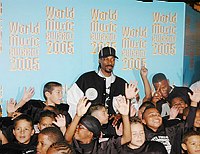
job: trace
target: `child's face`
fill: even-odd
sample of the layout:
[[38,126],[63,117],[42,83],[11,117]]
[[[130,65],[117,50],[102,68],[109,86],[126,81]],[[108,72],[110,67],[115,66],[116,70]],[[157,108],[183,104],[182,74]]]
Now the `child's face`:
[[139,148],[145,141],[145,135],[143,125],[140,123],[132,123],[131,126],[132,139],[129,145],[134,149]]
[[49,92],[46,93],[48,105],[51,105],[60,104],[62,100],[62,95],[63,97],[62,92],[62,87],[60,86],[56,87],[55,86],[53,90],[50,94]]
[[46,153],[48,149],[53,143],[54,142],[50,141],[48,136],[44,134],[39,134],[38,137],[37,152],[37,154],[46,154]]
[[25,120],[19,120],[19,122],[18,120],[14,129],[13,128],[13,133],[16,139],[19,143],[28,144],[30,141],[31,137],[34,133],[34,129],[32,128],[31,123]]
[[194,136],[190,136],[186,142],[187,143],[183,143],[182,146],[184,150],[187,150],[188,154],[199,154],[200,152],[200,136],[198,135],[192,135]]
[[52,127],[53,126],[52,123],[53,125],[53,120],[55,120],[50,117],[43,117],[38,124],[38,128],[40,131],[47,127]]
[[77,126],[74,137],[75,139],[83,143],[85,140],[88,140],[88,138],[91,138],[91,133],[93,133],[89,131],[85,126],[80,123],[77,125]]
[[156,130],[161,126],[162,122],[162,118],[160,114],[156,108],[151,108],[149,109],[148,109],[143,113],[144,115],[142,120],[145,125],[146,125],[154,131],[158,131]]
[[102,124],[107,124],[108,122],[108,118],[109,116],[107,112],[106,108],[102,107],[102,108],[98,110],[93,112],[92,115],[93,116],[97,118],[100,122]]
[[198,128],[200,128],[200,109],[198,109],[196,113],[195,119],[194,122],[194,126]]
[[180,97],[177,97],[171,100],[173,101],[171,102],[172,106],[175,106],[179,108],[179,114],[182,114],[184,110],[187,106],[187,105],[184,100]]

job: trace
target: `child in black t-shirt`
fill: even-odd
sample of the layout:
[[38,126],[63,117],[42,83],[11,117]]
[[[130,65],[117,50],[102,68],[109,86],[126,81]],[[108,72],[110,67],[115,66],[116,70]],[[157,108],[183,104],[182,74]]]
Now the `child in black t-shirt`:
[[0,149],[1,153],[3,154],[9,152],[7,151],[12,151],[17,153],[18,152],[24,153],[33,154],[36,152],[36,147],[37,139],[34,135],[34,131],[32,119],[27,115],[23,114],[21,114],[21,115],[14,119],[13,134],[15,137],[14,141],[8,143],[1,146]]

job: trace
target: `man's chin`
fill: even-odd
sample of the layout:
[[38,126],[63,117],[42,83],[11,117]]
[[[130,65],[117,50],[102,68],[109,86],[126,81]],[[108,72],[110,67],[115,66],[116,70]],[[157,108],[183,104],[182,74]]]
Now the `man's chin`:
[[167,98],[168,96],[168,94],[162,94],[163,99],[164,98]]
[[112,73],[113,69],[108,69],[104,72],[111,73]]

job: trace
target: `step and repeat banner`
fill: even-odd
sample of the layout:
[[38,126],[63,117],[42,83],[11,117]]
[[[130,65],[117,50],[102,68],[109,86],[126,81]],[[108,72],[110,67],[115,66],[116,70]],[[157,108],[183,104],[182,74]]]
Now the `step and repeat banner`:
[[42,91],[44,84],[50,81],[56,81],[62,83],[64,93],[63,100],[65,103],[67,89],[71,86],[82,73],[93,70],[97,70],[98,66],[98,53],[101,48],[105,46],[111,46],[115,48],[119,58],[116,62],[114,73],[128,81],[133,80],[139,81],[140,95],[144,97],[143,87],[139,72],[142,66],[146,66],[149,71],[148,77],[150,81],[155,73],[163,71],[169,79],[171,84],[182,85],[183,79],[184,32],[185,32],[185,3],[177,3],[161,2],[157,1],[148,3],[134,0],[47,0],[43,1],[39,0],[0,0],[0,101],[3,108],[3,114],[6,115],[5,108],[6,100],[13,98],[19,101],[23,93],[23,87],[35,87],[35,92],[34,99],[44,99],[42,95]]

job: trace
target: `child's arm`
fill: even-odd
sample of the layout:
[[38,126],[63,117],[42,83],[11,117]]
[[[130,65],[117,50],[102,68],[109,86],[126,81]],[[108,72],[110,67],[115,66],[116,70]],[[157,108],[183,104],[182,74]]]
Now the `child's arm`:
[[143,98],[143,102],[148,101],[150,101],[152,97],[152,92],[150,84],[147,77],[148,73],[148,69],[147,68],[143,66],[140,71],[140,73],[144,86],[145,93],[145,97]]
[[188,129],[192,127],[193,127],[194,123],[195,115],[196,115],[196,111],[198,104],[200,100],[200,93],[196,92],[193,92],[193,94],[189,93],[188,94],[191,100],[191,103],[188,115],[186,121],[188,125]]
[[35,92],[34,88],[32,87],[31,87],[27,90],[26,86],[24,89],[24,93],[22,99],[19,101],[18,105],[17,103],[15,107],[17,111],[18,108],[21,108],[25,103],[26,105],[26,101],[27,103],[33,96]]
[[78,124],[81,118],[87,111],[91,104],[90,102],[88,103],[87,104],[88,100],[86,97],[84,97],[80,99],[78,105],[77,103],[76,114],[71,123],[67,129],[65,134],[65,138],[68,143],[71,143],[76,130]]
[[120,96],[116,97],[116,102],[117,100],[116,106],[115,106],[119,113],[122,114],[123,129],[123,133],[121,141],[121,145],[125,144],[126,143],[131,141],[131,131],[129,119],[128,113],[129,115],[129,101],[126,101],[126,100],[125,96],[118,95]]

